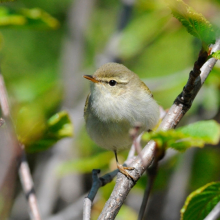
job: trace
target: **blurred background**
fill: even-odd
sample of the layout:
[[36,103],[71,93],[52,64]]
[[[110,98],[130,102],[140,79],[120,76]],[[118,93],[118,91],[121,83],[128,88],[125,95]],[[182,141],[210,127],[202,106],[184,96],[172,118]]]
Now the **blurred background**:
[[[139,75],[149,87],[158,103],[165,109],[169,108],[178,94],[180,93],[197,58],[201,45],[199,41],[190,35],[172,15],[163,0],[111,0],[58,0],[36,1],[21,0],[13,2],[0,4],[0,64],[7,88],[13,120],[19,139],[25,144],[28,158],[35,185],[36,193],[41,214],[43,220],[69,220],[82,219],[83,199],[91,186],[91,171],[96,168],[101,169],[101,175],[115,169],[115,161],[113,153],[100,148],[91,141],[86,132],[83,116],[84,103],[89,92],[89,82],[82,77],[85,73],[92,75],[99,66],[107,62],[120,62]],[[149,220],[165,219],[174,220],[179,219],[179,211],[189,193],[209,182],[220,180],[220,168],[219,163],[220,146],[207,146],[203,149],[191,149],[182,154],[170,150],[160,163],[159,170],[147,210]],[[196,98],[192,107],[181,123],[182,125],[205,119],[214,119],[220,122],[220,66],[219,61]],[[39,138],[43,124],[54,114],[62,110],[68,111],[74,127],[74,137],[63,139],[48,149],[32,147],[35,140]],[[147,177],[143,176],[132,190],[116,219],[125,220],[137,219],[137,215],[147,181]],[[186,2],[198,12],[203,14],[211,23],[220,28],[220,0],[187,0]],[[14,197],[7,197],[12,206],[8,220],[28,220],[28,206],[18,178],[16,180]],[[97,219],[114,186],[114,181],[99,190],[92,211],[92,219]],[[122,162],[125,160],[128,152],[121,152],[118,159]],[[23,23],[22,16],[28,21]]]

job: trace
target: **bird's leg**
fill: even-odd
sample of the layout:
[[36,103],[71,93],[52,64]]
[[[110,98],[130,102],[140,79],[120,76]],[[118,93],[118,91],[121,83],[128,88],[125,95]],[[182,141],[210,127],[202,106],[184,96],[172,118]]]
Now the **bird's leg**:
[[134,180],[134,177],[126,171],[129,170],[134,170],[134,167],[125,167],[118,162],[117,153],[117,152],[118,151],[114,150],[115,157],[117,165],[117,167],[122,174],[123,174],[129,178],[132,178],[130,179]]

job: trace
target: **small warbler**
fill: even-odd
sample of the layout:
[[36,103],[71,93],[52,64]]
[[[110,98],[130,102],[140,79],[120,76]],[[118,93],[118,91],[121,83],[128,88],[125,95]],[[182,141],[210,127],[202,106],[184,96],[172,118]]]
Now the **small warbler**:
[[84,112],[84,116],[86,124],[86,128],[88,133],[91,138],[97,145],[106,149],[114,151],[118,169],[128,177],[133,178],[128,172],[127,170],[135,169],[130,167],[124,167],[118,162],[117,153],[119,151],[130,147],[132,143],[132,139],[129,135],[129,131],[138,121],[141,125],[140,132],[152,130],[157,124],[159,120],[159,107],[154,99],[152,94],[148,87],[143,83],[137,75],[123,65],[116,63],[109,63],[102,65],[93,75],[84,75],[85,78],[91,81],[90,90],[91,92],[88,96],[85,105]]

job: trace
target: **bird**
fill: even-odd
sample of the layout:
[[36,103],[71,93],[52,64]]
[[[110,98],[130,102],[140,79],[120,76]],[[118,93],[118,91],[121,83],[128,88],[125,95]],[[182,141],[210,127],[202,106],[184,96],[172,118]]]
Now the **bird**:
[[150,90],[144,82],[137,75],[122,64],[110,62],[103,65],[98,69],[97,69],[93,75],[83,75],[84,78],[90,81],[90,93],[87,97],[84,109],[84,116],[87,132],[92,140],[99,146],[108,150],[112,150],[114,152],[118,170],[129,178],[133,179],[133,176],[127,171],[135,168],[132,167],[125,167],[119,163],[117,153],[122,150],[127,149],[132,145],[132,139],[129,134],[129,130],[138,122],[140,125],[139,133],[152,130],[157,124],[159,120],[159,106],[155,100]]

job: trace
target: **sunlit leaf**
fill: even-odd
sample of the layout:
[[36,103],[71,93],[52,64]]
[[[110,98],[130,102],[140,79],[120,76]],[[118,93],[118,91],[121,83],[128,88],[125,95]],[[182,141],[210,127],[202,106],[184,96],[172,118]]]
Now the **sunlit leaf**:
[[6,7],[0,7],[0,26],[4,26],[6,27],[11,26],[16,27],[37,28],[47,28],[55,29],[59,27],[59,23],[58,20],[53,17],[46,12],[41,9],[37,8],[29,9],[20,9],[16,10],[14,9],[10,9]]
[[208,120],[206,121],[201,121],[194,123],[188,125],[177,129],[177,131],[179,131],[183,133],[185,135],[194,138],[201,138],[205,143],[210,144],[216,144],[219,142],[220,134],[220,126],[216,121],[212,120]]
[[200,39],[200,40],[208,45],[214,43],[215,41],[216,35],[214,29],[209,21],[201,14],[196,12],[196,11],[181,0],[166,0],[171,10],[174,17],[178,19],[191,35]]
[[166,148],[170,147],[182,152],[191,147],[204,147],[205,144],[213,144],[213,145],[218,143],[220,138],[220,126],[217,122],[213,120],[208,120],[210,121],[202,121],[195,123],[179,128],[175,130],[172,129],[167,131],[160,131],[151,133],[147,133],[143,135],[143,140],[148,140],[152,139],[156,141],[158,146],[161,147]]
[[193,192],[188,196],[182,209],[181,210],[181,220],[203,220],[210,212],[216,205],[220,200],[220,182],[212,182],[200,188]]
[[27,142],[25,145],[28,152],[32,152],[41,151],[46,149],[50,147],[54,144],[59,140],[66,137],[70,137],[73,136],[73,126],[70,120],[68,113],[64,111],[62,111],[52,116],[47,122],[44,126],[42,131],[37,140]]
[[212,53],[209,57],[210,58],[214,58],[220,60],[220,50],[217,51]]

